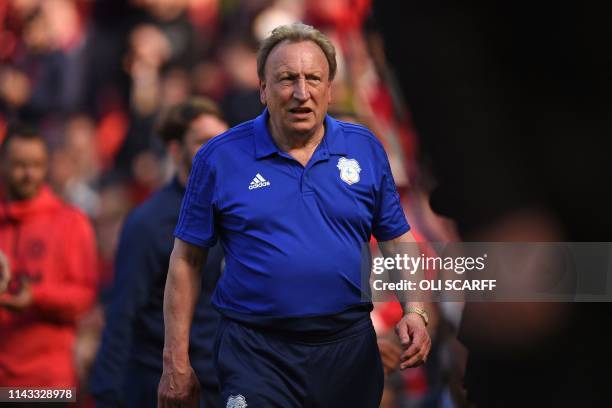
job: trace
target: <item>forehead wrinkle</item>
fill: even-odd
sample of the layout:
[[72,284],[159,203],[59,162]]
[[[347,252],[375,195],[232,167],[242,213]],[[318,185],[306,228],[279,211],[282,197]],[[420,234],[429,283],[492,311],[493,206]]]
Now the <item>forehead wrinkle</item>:
[[[301,43],[284,43],[278,48],[273,49],[268,59],[272,73],[276,75],[287,72],[295,74],[296,73],[312,74],[317,73],[324,74],[329,71],[328,62],[323,52],[316,44],[307,42]],[[295,51],[297,44],[310,44],[302,47],[301,51]],[[287,50],[293,45],[291,52]],[[315,46],[318,52],[314,51]]]

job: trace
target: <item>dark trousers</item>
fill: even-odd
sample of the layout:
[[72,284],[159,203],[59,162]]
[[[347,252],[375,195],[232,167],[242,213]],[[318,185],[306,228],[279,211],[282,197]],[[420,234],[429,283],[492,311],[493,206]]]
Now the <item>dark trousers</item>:
[[268,330],[250,327],[224,318],[218,330],[215,348],[215,365],[221,389],[222,407],[280,407],[284,408],[299,407],[309,408],[322,407],[351,407],[378,408],[381,400],[384,380],[383,370],[375,333],[369,319],[363,327],[348,330],[345,334],[331,340],[317,340],[295,334],[288,335]]

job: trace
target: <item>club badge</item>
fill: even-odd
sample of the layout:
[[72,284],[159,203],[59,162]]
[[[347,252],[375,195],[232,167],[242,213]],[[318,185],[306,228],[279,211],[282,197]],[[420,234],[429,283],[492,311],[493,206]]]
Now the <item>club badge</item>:
[[238,396],[230,395],[230,396],[227,401],[226,408],[246,408],[248,405],[244,396],[240,394],[236,395]]
[[353,159],[348,159],[344,157],[341,157],[338,162],[337,167],[340,171],[340,178],[345,182],[350,185],[357,183],[360,179],[360,173],[361,169],[359,164],[357,160]]

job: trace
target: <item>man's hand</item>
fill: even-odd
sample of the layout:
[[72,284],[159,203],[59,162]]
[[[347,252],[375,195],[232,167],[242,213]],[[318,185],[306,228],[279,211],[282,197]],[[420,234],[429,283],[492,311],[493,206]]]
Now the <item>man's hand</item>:
[[384,374],[387,375],[394,371],[398,368],[402,351],[401,347],[395,342],[390,339],[382,338],[379,337],[377,341],[380,353],[384,371]]
[[7,258],[4,253],[0,249],[0,295],[2,295],[6,290],[11,277],[10,266]]
[[188,364],[184,369],[170,368],[165,363],[158,390],[158,408],[183,407],[199,407],[200,383],[192,367]]
[[21,286],[19,291],[15,294],[10,294],[6,293],[0,297],[0,305],[8,309],[15,311],[21,311],[26,309],[31,306],[33,300],[32,297],[32,292],[29,279],[24,277],[21,281]]
[[424,321],[418,314],[413,313],[409,313],[404,315],[395,328],[396,333],[400,340],[401,345],[404,350],[400,358],[400,370],[418,366],[424,363],[428,356],[431,346],[431,339],[426,329]]

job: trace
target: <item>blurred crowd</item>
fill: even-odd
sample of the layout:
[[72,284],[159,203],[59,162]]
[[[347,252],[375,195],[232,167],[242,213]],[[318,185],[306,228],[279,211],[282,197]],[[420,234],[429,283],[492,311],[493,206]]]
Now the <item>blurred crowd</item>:
[[[0,0],[0,141],[13,121],[35,126],[50,146],[50,184],[54,192],[86,214],[94,225],[98,255],[98,305],[81,320],[75,356],[80,385],[86,392],[89,371],[97,349],[104,316],[105,296],[113,281],[113,263],[120,231],[127,213],[170,179],[175,169],[155,131],[158,118],[166,109],[195,95],[207,96],[218,103],[230,127],[255,117],[264,109],[259,100],[256,54],[259,41],[278,25],[298,21],[314,25],[333,40],[337,48],[339,68],[332,92],[331,114],[340,119],[360,122],[372,130],[384,143],[409,219],[421,235],[430,240],[454,240],[454,234],[433,216],[427,203],[428,180],[416,167],[417,141],[397,88],[392,70],[386,65],[381,37],[372,18],[370,0]],[[439,403],[447,383],[448,352],[442,346],[437,351],[437,364],[392,375],[384,404],[388,406],[417,406]],[[390,332],[400,312],[393,304],[384,304],[375,310],[375,324],[380,333]]]

